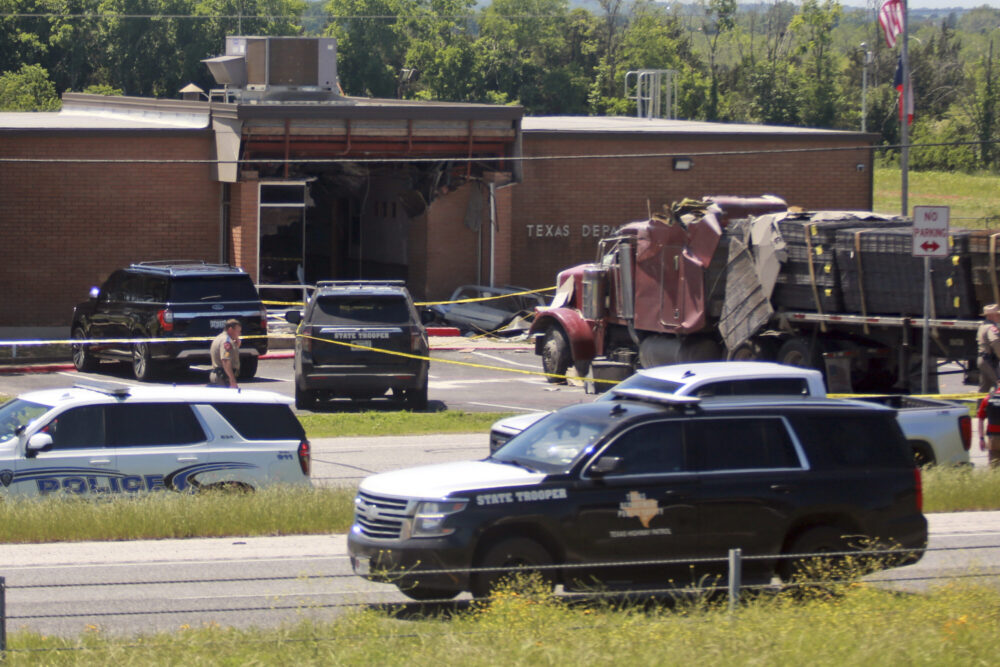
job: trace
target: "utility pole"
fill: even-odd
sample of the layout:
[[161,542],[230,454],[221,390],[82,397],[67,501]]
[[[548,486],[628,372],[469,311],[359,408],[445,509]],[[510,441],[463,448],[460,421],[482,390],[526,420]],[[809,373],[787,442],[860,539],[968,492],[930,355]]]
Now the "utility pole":
[[866,41],[859,44],[863,51],[863,65],[862,88],[861,113],[861,132],[866,133],[866,119],[867,81],[868,69],[872,59],[872,52],[869,50]]

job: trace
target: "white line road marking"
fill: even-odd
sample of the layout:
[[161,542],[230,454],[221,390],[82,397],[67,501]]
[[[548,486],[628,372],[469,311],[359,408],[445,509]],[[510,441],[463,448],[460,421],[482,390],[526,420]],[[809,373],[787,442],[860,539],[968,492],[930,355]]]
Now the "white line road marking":
[[78,379],[84,378],[105,383],[109,383],[118,384],[131,387],[139,386],[137,383],[118,380],[101,375],[102,376],[96,376],[92,374],[88,374],[75,372],[59,371],[57,374]]
[[528,364],[516,362],[482,352],[473,352],[476,355],[502,363],[527,368],[537,369],[539,365],[538,363]]
[[536,408],[520,406],[515,406],[500,404],[476,402],[471,402],[468,404],[489,407],[494,407],[506,409],[524,411],[524,412],[539,413],[550,412],[547,410],[539,410]]

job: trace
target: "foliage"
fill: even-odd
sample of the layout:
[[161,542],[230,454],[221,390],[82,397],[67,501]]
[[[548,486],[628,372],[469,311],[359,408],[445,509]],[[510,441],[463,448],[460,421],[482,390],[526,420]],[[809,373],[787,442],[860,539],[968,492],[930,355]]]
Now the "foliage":
[[415,413],[392,411],[369,411],[357,413],[344,412],[304,414],[298,416],[309,438],[367,436],[412,435],[442,433],[486,433],[492,423],[501,418],[508,416],[512,413],[470,412],[449,410],[440,412]]
[[55,86],[49,79],[45,69],[37,65],[23,65],[17,72],[4,72],[0,77],[0,110],[7,111],[47,111],[58,110],[62,104],[56,94]]

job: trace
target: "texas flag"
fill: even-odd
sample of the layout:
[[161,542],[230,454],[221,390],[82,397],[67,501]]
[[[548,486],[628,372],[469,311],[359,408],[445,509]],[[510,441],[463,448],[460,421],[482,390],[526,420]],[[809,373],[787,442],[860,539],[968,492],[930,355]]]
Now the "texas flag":
[[905,115],[907,125],[912,125],[914,114],[914,108],[912,82],[912,77],[907,73],[906,81],[904,85],[902,58],[900,55],[894,77],[894,85],[899,95],[899,115],[900,123],[902,123]]

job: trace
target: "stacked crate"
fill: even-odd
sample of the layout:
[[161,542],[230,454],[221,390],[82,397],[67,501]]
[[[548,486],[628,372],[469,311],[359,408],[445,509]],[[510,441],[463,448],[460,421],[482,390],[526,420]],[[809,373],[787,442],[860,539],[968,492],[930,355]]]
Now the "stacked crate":
[[[923,312],[924,274],[924,259],[913,255],[912,227],[840,229],[835,234],[835,251],[844,305],[847,312],[869,315],[921,316]],[[976,318],[977,305],[974,293],[969,249],[971,236],[967,230],[953,230],[949,237],[949,256],[931,259],[931,318]]]

